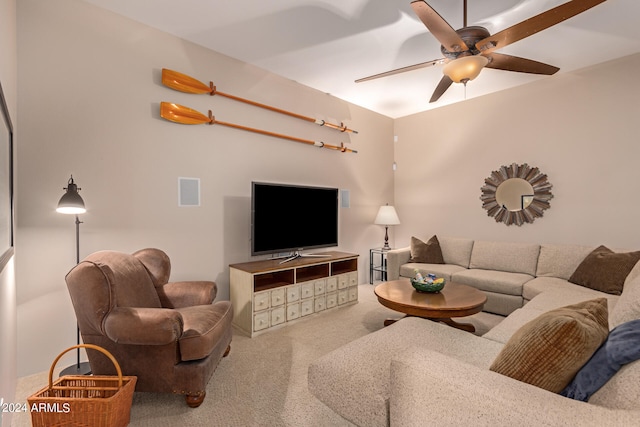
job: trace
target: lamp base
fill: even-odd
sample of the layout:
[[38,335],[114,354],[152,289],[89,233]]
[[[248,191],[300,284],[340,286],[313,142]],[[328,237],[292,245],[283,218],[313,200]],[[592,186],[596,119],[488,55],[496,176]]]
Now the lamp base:
[[90,362],[83,362],[81,363],[76,363],[64,369],[60,373],[60,377],[67,375],[90,375],[91,371]]

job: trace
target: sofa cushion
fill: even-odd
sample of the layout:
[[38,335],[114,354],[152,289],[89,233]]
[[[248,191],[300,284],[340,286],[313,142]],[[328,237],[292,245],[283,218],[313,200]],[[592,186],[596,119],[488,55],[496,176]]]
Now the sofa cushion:
[[523,287],[525,283],[533,279],[533,276],[525,274],[493,270],[469,269],[455,273],[452,277],[452,281],[472,286],[480,290],[501,293],[511,295],[521,296]]
[[555,291],[570,292],[592,295],[592,298],[607,296],[604,293],[588,288],[568,282],[567,280],[554,277],[537,277],[532,280],[524,284],[522,294],[525,300],[530,301],[540,294],[551,290]]
[[230,330],[233,313],[230,301],[220,301],[212,305],[203,305],[174,309],[181,314],[184,322],[183,333],[179,340],[179,344],[181,361],[190,361],[204,358],[211,354],[215,345],[221,341],[223,335]]
[[415,317],[406,317],[392,325],[362,337],[325,355],[311,364],[308,371],[308,384],[310,392],[340,415],[355,424],[363,426],[387,426],[389,422],[388,399],[389,399],[390,365],[392,358],[416,346],[425,348],[460,359],[472,365],[486,369],[502,348],[502,344],[485,339],[461,330],[428,320]]
[[412,263],[408,263],[400,266],[400,277],[415,277],[415,270],[418,269],[423,276],[425,276],[430,273],[434,274],[438,277],[443,277],[448,281],[452,281],[452,275],[457,272],[467,270],[459,265],[451,264],[432,264]]
[[454,264],[465,268],[469,268],[470,261],[474,240],[469,239],[441,236],[439,239],[441,249],[444,261],[447,264]]
[[615,327],[623,323],[640,318],[640,276],[637,276],[630,274],[631,280],[626,281],[622,293],[619,297],[611,313],[610,319],[611,321],[611,327]]
[[414,263],[444,264],[442,253],[437,236],[433,235],[426,243],[412,235],[410,244],[411,256],[409,262]]
[[571,382],[560,394],[577,400],[586,401],[625,365],[636,360],[640,359],[640,318],[618,326],[611,331],[605,342],[579,371]]
[[519,308],[513,311],[506,319],[499,323],[481,337],[501,343],[506,344],[509,340],[521,327],[535,319],[545,312],[544,310]]
[[434,351],[422,349],[410,349],[395,356],[391,363],[390,425],[411,427],[434,426],[498,426],[502,427],[521,426],[549,427],[572,426],[638,426],[638,413],[630,411],[612,411],[602,407],[566,398],[495,373],[488,370],[478,368]]
[[[525,305],[523,309],[529,309],[545,311],[563,307],[571,304],[575,304],[597,298],[607,298],[609,315],[611,316],[612,310],[620,297],[615,295],[607,294],[578,286],[579,285],[568,284],[570,287],[561,287],[551,288],[539,294]],[[555,278],[539,278],[545,280],[552,280]]]
[[539,244],[477,241],[474,244],[471,256],[470,268],[501,271],[527,274],[531,276],[535,276],[540,248]]
[[604,246],[599,246],[590,253],[582,262],[568,280],[576,284],[608,293],[616,295],[620,295],[626,278],[640,258],[640,251],[624,253],[616,253]]
[[584,259],[594,248],[593,246],[571,245],[561,245],[545,244],[541,245],[535,277],[553,277],[568,280],[576,269]]
[[601,406],[614,409],[622,409],[640,411],[640,360],[639,360],[623,366],[619,371],[596,392],[589,398],[589,404]]
[[608,336],[607,303],[605,297],[564,307],[544,313],[515,332],[489,368],[493,371],[556,393],[564,389],[578,371],[589,359]]

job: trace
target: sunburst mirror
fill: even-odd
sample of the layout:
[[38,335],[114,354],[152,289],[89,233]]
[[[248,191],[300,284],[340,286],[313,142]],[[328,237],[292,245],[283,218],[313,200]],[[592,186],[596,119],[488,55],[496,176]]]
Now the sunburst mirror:
[[481,199],[483,208],[487,211],[488,216],[494,217],[496,222],[502,222],[508,225],[514,224],[520,226],[525,223],[531,223],[538,217],[542,217],[545,210],[550,208],[549,200],[553,198],[551,191],[552,186],[549,182],[546,175],[541,173],[537,167],[531,167],[525,163],[521,165],[514,163],[509,166],[503,166],[499,169],[491,172],[491,175],[484,180],[485,185],[481,189]]

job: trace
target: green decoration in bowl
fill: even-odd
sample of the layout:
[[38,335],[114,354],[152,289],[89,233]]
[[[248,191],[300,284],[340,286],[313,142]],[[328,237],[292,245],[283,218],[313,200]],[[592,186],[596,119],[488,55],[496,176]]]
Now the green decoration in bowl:
[[438,278],[431,282],[427,281],[420,281],[412,278],[410,280],[412,285],[418,292],[431,293],[436,293],[440,291],[444,288],[446,282],[444,278]]

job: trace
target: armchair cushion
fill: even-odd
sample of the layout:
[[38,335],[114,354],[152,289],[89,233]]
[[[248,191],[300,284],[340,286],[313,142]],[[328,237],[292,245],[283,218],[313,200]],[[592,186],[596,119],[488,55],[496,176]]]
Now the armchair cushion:
[[116,343],[138,345],[165,345],[176,341],[183,335],[183,322],[181,314],[175,310],[160,308],[146,308],[116,307],[106,317],[104,323],[104,334]]
[[184,330],[182,335],[179,340],[181,360],[186,361],[202,359],[210,354],[215,346],[222,338],[227,330],[231,329],[232,313],[232,307],[230,301],[221,301],[211,305],[204,305],[180,308],[173,310],[180,313],[184,322]]
[[191,281],[187,282],[172,282],[156,288],[158,294],[163,307],[168,308],[176,308],[193,306],[211,304],[214,300],[217,294],[217,286],[215,282],[207,281]]

